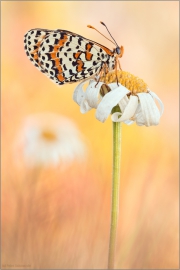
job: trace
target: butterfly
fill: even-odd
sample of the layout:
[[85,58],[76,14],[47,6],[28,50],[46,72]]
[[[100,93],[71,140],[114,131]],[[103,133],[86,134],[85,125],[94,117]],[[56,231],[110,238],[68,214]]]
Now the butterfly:
[[118,59],[122,57],[124,50],[123,46],[119,47],[106,26],[103,22],[101,22],[106,28],[114,42],[103,35],[97,29],[92,26],[88,25],[88,27],[94,29],[117,46],[112,50],[98,43],[75,33],[65,30],[60,29],[54,30],[43,29],[37,28],[29,30],[24,37],[24,48],[27,56],[34,65],[37,68],[54,82],[59,85],[62,85],[66,83],[72,83],[89,78],[96,75],[105,74],[110,70],[117,70],[118,66],[121,69]]

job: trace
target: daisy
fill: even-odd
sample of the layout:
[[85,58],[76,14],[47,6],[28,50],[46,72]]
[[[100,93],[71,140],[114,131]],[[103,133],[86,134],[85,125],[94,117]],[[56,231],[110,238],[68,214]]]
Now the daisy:
[[[118,71],[116,76],[115,72],[111,72],[100,78],[100,80],[97,84],[97,80],[89,79],[89,84],[84,92],[83,86],[88,82],[86,80],[80,83],[76,88],[74,92],[73,98],[76,103],[80,106],[80,112],[85,113],[93,108],[97,109],[96,112],[96,117],[99,121],[104,122],[112,112],[111,118],[113,122],[123,122],[129,125],[135,122],[137,125],[141,126],[145,125],[146,126],[158,125],[162,114],[164,109],[162,102],[156,94],[150,90],[145,82],[141,79],[127,72],[123,71]],[[156,99],[160,106],[160,111],[155,102]],[[117,84],[117,77],[119,82]]]
[[66,166],[70,164],[76,160],[82,160],[85,156],[86,148],[81,135],[77,128],[73,122],[67,118],[59,115],[51,113],[38,113],[40,114],[29,115],[25,120],[17,136],[15,144],[16,157],[19,161],[23,159],[25,163],[28,167],[49,166],[58,166],[56,165]]

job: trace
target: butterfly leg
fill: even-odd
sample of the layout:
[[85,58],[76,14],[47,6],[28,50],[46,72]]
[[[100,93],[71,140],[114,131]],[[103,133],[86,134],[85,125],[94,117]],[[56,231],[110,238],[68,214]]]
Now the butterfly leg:
[[[100,80],[100,76],[101,77],[100,75],[95,86],[95,88],[98,84]],[[100,74],[100,73],[99,72],[99,74]]]
[[104,66],[104,70],[105,76],[107,74],[109,70],[108,67],[107,63],[105,63]]
[[96,83],[95,88],[98,84],[102,75],[103,71],[104,72],[103,68],[104,70],[104,63],[101,67],[101,68],[98,74],[99,78],[98,77],[97,84]]
[[119,68],[122,72],[122,70],[119,59],[117,60],[118,62]]
[[115,71],[117,84],[119,86],[117,72],[117,66],[119,62],[117,57],[116,56],[115,63]]

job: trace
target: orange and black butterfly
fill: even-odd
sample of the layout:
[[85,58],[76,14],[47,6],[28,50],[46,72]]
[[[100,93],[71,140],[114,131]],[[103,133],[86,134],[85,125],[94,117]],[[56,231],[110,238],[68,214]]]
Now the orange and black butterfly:
[[[70,83],[77,82],[98,74],[102,71],[106,72],[113,69],[117,70],[117,64],[121,70],[118,58],[122,57],[124,51],[123,46],[119,47],[113,38],[114,43],[110,40],[117,47],[112,50],[98,43],[75,33],[65,30],[59,29],[55,30],[51,30],[35,28],[28,31],[24,37],[24,47],[28,57],[36,67],[58,85],[62,85],[66,83]],[[92,26],[87,27],[92,28],[101,33]],[[101,23],[107,28],[105,24],[102,21]],[[107,30],[111,36],[108,29]]]

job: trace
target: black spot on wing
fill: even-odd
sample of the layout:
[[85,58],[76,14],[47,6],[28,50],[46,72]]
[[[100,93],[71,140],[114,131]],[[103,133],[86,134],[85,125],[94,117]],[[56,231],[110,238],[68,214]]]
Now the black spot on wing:
[[[36,36],[39,36],[43,33],[39,30],[36,31]],[[34,34],[34,32],[33,30],[31,33],[31,35],[33,31]]]
[[53,52],[54,50],[54,46],[52,45],[47,46],[49,47],[49,52]]
[[74,60],[72,63],[73,66],[76,66],[77,64],[76,60],[75,62]]
[[63,66],[63,70],[66,71],[67,69],[65,63]]
[[[59,43],[59,39],[55,39],[54,42],[54,44],[58,44]],[[53,36],[54,36],[54,35],[53,34]]]
[[78,43],[81,47],[81,44],[83,40],[82,38],[78,38]]
[[70,75],[74,75],[73,71],[71,70],[73,69],[69,69],[69,73]]
[[[51,60],[51,55],[49,53],[45,53],[46,57],[47,55],[48,60]],[[41,57],[44,58],[43,60],[47,59],[43,56]]]

